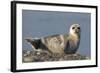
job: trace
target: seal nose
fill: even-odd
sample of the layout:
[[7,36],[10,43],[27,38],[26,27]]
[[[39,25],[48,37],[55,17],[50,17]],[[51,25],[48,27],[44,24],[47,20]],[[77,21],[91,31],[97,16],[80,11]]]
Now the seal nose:
[[76,34],[77,33],[80,31],[80,27],[77,27],[75,30]]

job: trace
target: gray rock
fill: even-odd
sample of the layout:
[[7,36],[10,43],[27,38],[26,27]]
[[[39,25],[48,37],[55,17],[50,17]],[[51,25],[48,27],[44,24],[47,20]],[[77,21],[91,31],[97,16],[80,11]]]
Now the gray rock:
[[61,55],[57,54],[50,54],[49,52],[41,50],[42,51],[32,51],[24,50],[23,53],[23,61],[24,63],[33,62],[40,62],[53,61],[62,61],[75,60],[84,60],[91,59],[89,57],[81,55],[82,54],[65,54]]

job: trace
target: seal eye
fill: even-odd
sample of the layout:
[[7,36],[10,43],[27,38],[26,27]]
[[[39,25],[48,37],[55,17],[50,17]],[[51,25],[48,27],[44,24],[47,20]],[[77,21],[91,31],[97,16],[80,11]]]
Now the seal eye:
[[77,29],[80,29],[80,27],[77,27]]
[[75,29],[75,27],[72,27],[72,29]]

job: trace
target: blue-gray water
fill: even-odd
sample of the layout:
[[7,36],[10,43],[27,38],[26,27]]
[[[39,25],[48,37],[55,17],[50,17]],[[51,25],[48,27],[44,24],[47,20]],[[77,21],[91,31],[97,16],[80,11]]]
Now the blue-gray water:
[[69,32],[70,25],[77,23],[75,24],[80,24],[81,28],[81,39],[78,51],[77,52],[79,53],[90,57],[91,52],[90,41],[91,43],[90,37],[91,31],[90,33],[91,21],[91,14],[89,13],[84,13],[68,12],[63,12],[47,11],[43,11],[27,10],[23,10],[22,13],[22,39],[23,37],[22,42],[22,48],[26,50],[26,49],[31,50],[32,50],[32,47],[28,44],[26,43],[24,39],[28,37],[41,37],[55,34],[59,34]]

